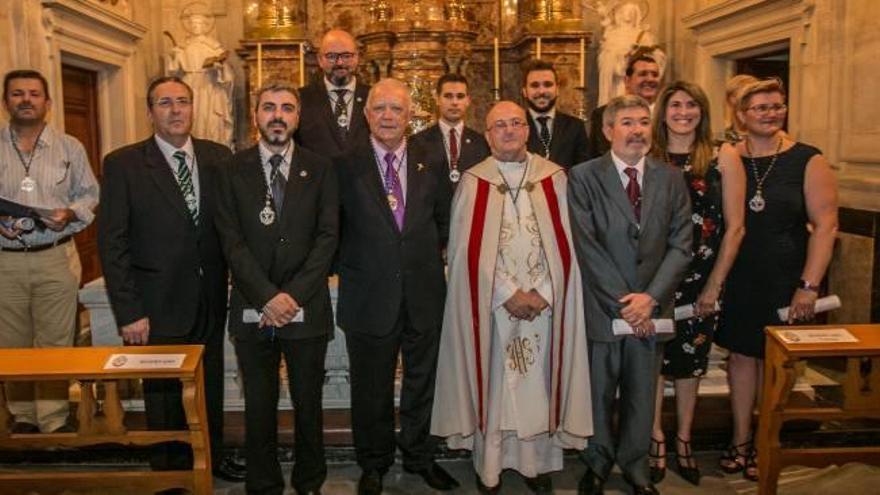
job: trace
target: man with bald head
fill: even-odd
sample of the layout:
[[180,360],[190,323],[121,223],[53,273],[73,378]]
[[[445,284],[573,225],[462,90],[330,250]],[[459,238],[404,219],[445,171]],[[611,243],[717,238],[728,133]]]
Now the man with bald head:
[[512,468],[524,476],[528,486],[536,493],[553,493],[550,472],[563,469],[563,448],[583,448],[592,432],[586,343],[579,268],[575,262],[568,216],[565,169],[527,149],[529,126],[524,109],[506,100],[495,105],[487,116],[486,135],[493,156],[463,172],[454,200],[448,249],[449,285],[440,344],[441,352],[431,433],[446,438],[450,448],[472,450],[479,492],[496,493],[500,488],[500,472]]
[[298,145],[326,156],[339,154],[349,148],[351,144],[362,140],[368,133],[363,111],[365,103],[370,87],[357,81],[356,74],[359,61],[357,44],[351,34],[342,30],[334,29],[327,32],[322,39],[317,56],[318,62],[325,76],[300,89],[302,105],[300,125],[295,135],[295,139]]
[[337,323],[345,332],[351,372],[352,423],[357,462],[363,471],[358,488],[358,494],[380,494],[383,476],[394,462],[394,384],[398,353],[402,355],[403,373],[399,411],[400,429],[396,444],[402,449],[404,470],[420,475],[433,489],[450,490],[459,484],[434,462],[429,430],[441,320],[446,289],[442,252],[447,240],[451,190],[443,161],[416,144],[408,143],[404,134],[412,112],[408,87],[396,79],[383,79],[373,86],[366,101],[365,115],[371,132],[351,144],[351,149],[335,158],[341,204],[341,237],[338,272],[340,277]]

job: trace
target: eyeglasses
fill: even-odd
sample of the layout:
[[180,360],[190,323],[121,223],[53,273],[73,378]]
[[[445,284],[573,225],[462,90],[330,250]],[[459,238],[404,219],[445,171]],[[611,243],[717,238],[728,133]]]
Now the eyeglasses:
[[759,104],[747,108],[747,109],[759,115],[765,115],[771,112],[778,113],[783,113],[787,111],[787,105],[783,104]]
[[528,126],[528,124],[526,121],[518,119],[511,119],[513,120],[506,121],[500,120],[493,123],[489,128],[491,130],[495,130],[506,131],[509,127],[516,130],[524,128]]
[[349,62],[353,60],[356,54],[351,52],[345,52],[339,53],[329,52],[322,55],[328,62],[335,63],[340,59],[344,62]]

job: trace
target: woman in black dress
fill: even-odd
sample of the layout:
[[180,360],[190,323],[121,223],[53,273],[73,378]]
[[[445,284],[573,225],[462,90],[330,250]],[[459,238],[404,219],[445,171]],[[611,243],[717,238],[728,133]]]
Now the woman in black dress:
[[723,283],[734,261],[743,236],[745,176],[739,156],[731,145],[725,144],[719,150],[713,145],[708,101],[700,86],[678,80],[666,87],[661,94],[654,114],[653,155],[682,170],[689,189],[693,212],[693,258],[685,277],[675,293],[675,306],[693,306],[694,317],[676,322],[676,337],[664,345],[663,367],[658,382],[651,451],[652,482],[658,482],[665,473],[665,437],[661,424],[664,377],[674,379],[678,429],[675,443],[679,473],[694,485],[699,483],[700,474],[690,449],[691,431],[700,377],[706,373],[709,352],[718,320],[716,307]]
[[[755,82],[741,91],[737,114],[746,127],[746,137],[735,146],[742,157],[747,177],[746,200],[746,234],[737,259],[726,284],[721,322],[716,338],[717,343],[730,351],[727,370],[734,426],[731,446],[721,460],[721,467],[729,473],[743,471],[745,478],[755,480],[758,476],[752,441],[752,415],[758,390],[761,386],[765,340],[763,327],[812,319],[819,285],[830,261],[837,227],[837,194],[834,174],[819,149],[792,140],[782,129],[786,115],[785,92],[780,82],[774,79]],[[788,322],[780,322],[776,309],[791,306]]]

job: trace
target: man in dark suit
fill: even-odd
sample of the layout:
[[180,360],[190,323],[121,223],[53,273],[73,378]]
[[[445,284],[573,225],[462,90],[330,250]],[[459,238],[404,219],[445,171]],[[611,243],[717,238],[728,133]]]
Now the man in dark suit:
[[524,69],[522,95],[528,107],[527,118],[530,128],[527,146],[529,152],[535,153],[567,169],[588,159],[589,153],[586,131],[582,120],[562,112],[555,108],[558,94],[557,74],[552,64],[541,60],[531,60]]
[[256,146],[237,153],[223,175],[217,223],[233,279],[229,326],[242,372],[245,396],[247,493],[281,495],[285,486],[277,456],[277,417],[280,358],[284,356],[294,410],[295,462],[290,483],[299,494],[318,493],[326,477],[322,421],[322,394],[326,348],[333,331],[333,318],[327,282],[330,264],[338,242],[338,181],[329,160],[294,144],[291,138],[299,120],[299,95],[294,87],[282,84],[271,84],[259,89],[253,118],[262,138]]
[[433,488],[448,491],[459,484],[433,461],[433,445],[429,433],[439,339],[446,288],[441,251],[447,242],[451,191],[442,163],[417,145],[407,144],[404,133],[412,111],[407,85],[393,79],[384,79],[372,87],[365,110],[371,133],[334,161],[339,177],[342,213],[339,276],[338,324],[345,332],[351,372],[352,423],[357,462],[363,471],[357,493],[378,495],[382,490],[382,478],[394,461],[394,383],[398,354],[402,354],[403,372],[399,413],[401,430],[397,440],[403,454],[404,470],[418,474]]
[[364,105],[370,87],[359,82],[355,75],[359,61],[357,44],[349,32],[335,29],[327,32],[322,39],[317,57],[319,65],[324,73],[323,77],[301,89],[300,94],[302,103],[300,125],[294,136],[297,144],[324,156],[332,156],[343,152],[353,144],[361,141],[369,134],[364,114]]
[[[223,441],[223,345],[227,300],[227,268],[214,222],[216,210],[219,165],[230,157],[230,151],[220,144],[191,137],[193,101],[191,89],[178,77],[163,77],[153,81],[148,88],[147,103],[155,134],[144,141],[114,151],[105,158],[98,228],[98,247],[110,302],[124,342],[129,345],[204,344],[206,398],[214,475],[224,479],[240,482],[244,477],[243,467],[221,456]],[[187,423],[182,405],[181,386],[178,380],[144,380],[143,387],[148,428],[153,430],[186,429]],[[151,463],[154,469],[191,469],[192,461],[190,449],[182,444],[166,444],[154,450]]]
[[[628,60],[624,81],[626,94],[640,96],[648,102],[652,110],[655,101],[658,96],[661,76],[659,63],[649,54],[642,51],[635,54]],[[604,155],[610,148],[610,144],[603,131],[603,116],[606,105],[598,106],[591,114],[589,142],[590,159]]]
[[[570,170],[568,192],[574,242],[579,263],[584,275],[584,301],[589,352],[594,435],[583,455],[587,470],[579,485],[579,494],[600,494],[615,461],[637,494],[658,494],[649,477],[648,454],[653,415],[652,399],[662,356],[662,340],[668,340],[673,334],[656,334],[655,318],[672,319],[674,293],[690,261],[692,230],[689,194],[680,171],[646,155],[651,143],[651,122],[649,104],[639,96],[629,95],[610,100],[604,116],[604,131],[611,144],[611,152]],[[612,430],[612,405],[619,386],[619,441],[615,440]],[[621,327],[631,335],[613,331]]]
[[439,78],[436,87],[436,98],[439,114],[438,123],[412,136],[411,142],[419,144],[432,154],[443,157],[448,179],[454,187],[461,178],[461,172],[482,161],[490,155],[490,149],[482,134],[464,125],[464,118],[471,103],[467,78],[459,74],[447,73]]

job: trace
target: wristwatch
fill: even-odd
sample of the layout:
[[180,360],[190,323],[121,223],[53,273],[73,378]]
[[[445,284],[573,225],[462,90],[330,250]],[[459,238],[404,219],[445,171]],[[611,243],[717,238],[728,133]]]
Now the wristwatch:
[[801,279],[799,283],[798,288],[803,290],[810,291],[817,293],[819,292],[819,286],[811,283],[803,279]]

